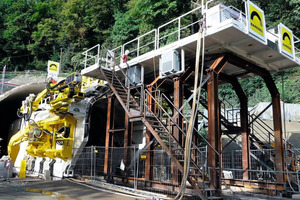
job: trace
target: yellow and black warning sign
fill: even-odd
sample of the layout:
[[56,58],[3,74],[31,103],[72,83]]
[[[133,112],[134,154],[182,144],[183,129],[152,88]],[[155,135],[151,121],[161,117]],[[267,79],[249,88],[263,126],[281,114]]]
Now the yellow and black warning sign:
[[250,34],[254,36],[258,39],[264,43],[266,43],[266,27],[265,22],[264,11],[250,1],[247,2],[248,12],[248,29]]
[[280,36],[280,48],[281,52],[293,59],[294,59],[294,49],[293,32],[291,30],[281,23],[280,23],[278,27],[279,32]]
[[48,73],[49,71],[53,72],[57,72],[58,74],[59,70],[59,63],[57,62],[52,61],[48,61]]
[[58,80],[58,76],[60,69],[60,63],[52,61],[48,61],[48,74],[47,78],[51,78],[56,81]]

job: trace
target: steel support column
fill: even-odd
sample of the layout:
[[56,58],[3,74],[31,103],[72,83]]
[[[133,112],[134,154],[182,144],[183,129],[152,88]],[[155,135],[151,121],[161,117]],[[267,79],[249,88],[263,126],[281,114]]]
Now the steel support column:
[[[284,171],[284,146],[282,132],[282,125],[281,114],[280,99],[280,95],[279,93],[277,94],[272,95],[273,121],[274,132],[275,148],[275,170],[278,171]],[[282,184],[284,184],[285,180],[284,174],[282,173],[277,173],[276,175],[276,179],[277,183]]]
[[242,147],[242,167],[244,171],[243,172],[243,177],[244,181],[249,179],[249,174],[248,170],[250,169],[250,142],[249,137],[248,118],[248,99],[241,86],[237,79],[237,78],[224,74],[220,74],[220,76],[230,83],[235,91],[239,99],[240,103],[240,117],[241,127]]
[[[284,171],[284,159],[283,155],[284,149],[282,131],[281,111],[280,108],[280,95],[272,77],[270,73],[270,72],[265,69],[259,67],[252,63],[246,61],[240,58],[233,55],[228,55],[229,61],[229,63],[233,64],[248,71],[250,71],[262,77],[270,93],[272,98],[273,112],[273,123],[274,129],[275,151],[275,170],[278,171]],[[277,183],[282,184],[285,182],[285,178],[283,173],[276,173]]]
[[208,82],[208,141],[212,146],[219,154],[218,156],[215,151],[210,147],[208,149],[208,165],[210,172],[211,183],[216,189],[220,189],[221,187],[221,177],[219,169],[221,166],[221,159],[219,155],[220,155],[221,149],[221,138],[220,117],[220,113],[218,93],[218,76],[214,71],[210,71],[209,70],[208,75],[210,75],[210,78]]
[[131,139],[130,124],[128,115],[125,111],[125,120],[124,125],[125,129],[124,134],[124,162],[125,166],[128,166],[130,163],[130,157],[131,149],[128,148],[131,146],[132,137]]
[[[152,166],[153,166],[154,155],[152,151],[153,149],[153,145],[149,145],[151,146],[147,149],[146,155],[145,166],[145,179],[146,181],[153,180],[153,170],[154,170]],[[152,139],[153,136],[152,135],[149,129],[147,127],[146,132],[146,145],[148,145]],[[147,106],[149,112],[152,110],[155,114],[155,111],[152,104],[152,98],[149,96],[147,96],[148,100],[147,98],[148,105]],[[147,86],[149,87],[147,88],[151,95],[153,90],[152,84],[151,86]]]
[[113,105],[114,99],[112,96],[108,98],[107,114],[106,129],[105,149],[104,169],[104,173],[107,174],[109,171],[109,157],[110,147],[111,139],[112,141],[111,135],[109,131],[111,127],[111,117]]
[[[174,106],[178,109],[182,106],[183,102],[183,94],[182,81],[177,77],[176,77],[173,79],[174,83]],[[176,168],[174,163],[172,164],[174,165],[172,168],[173,178],[172,180],[174,184],[178,184],[180,181],[180,172],[177,167]],[[179,128],[173,126],[173,134],[174,136],[181,145],[184,146],[183,141],[182,133],[180,132]],[[182,130],[183,128],[183,122],[182,117],[179,113],[174,120],[176,120],[175,121]],[[177,112],[175,108],[173,110],[174,115],[175,114],[178,113]]]
[[220,110],[218,92],[218,75],[222,70],[225,66],[227,62],[226,56],[221,56],[216,60],[208,70],[208,76],[210,76],[207,84],[208,104],[208,140],[211,145],[214,149],[210,147],[208,149],[208,165],[210,173],[211,183],[216,189],[221,189],[221,135],[220,114]]

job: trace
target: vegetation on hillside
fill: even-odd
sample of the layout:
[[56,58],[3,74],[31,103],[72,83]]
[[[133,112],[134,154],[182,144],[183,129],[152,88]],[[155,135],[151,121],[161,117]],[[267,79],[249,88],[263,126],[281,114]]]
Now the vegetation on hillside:
[[[72,70],[78,61],[77,57],[79,53],[99,43],[111,48],[117,46],[138,36],[172,19],[189,10],[194,6],[190,1],[182,0],[0,0],[0,67],[6,65],[9,71],[34,69],[35,70],[46,70],[48,60],[61,61],[62,67],[65,71]],[[277,26],[280,21],[292,29],[296,35],[300,36],[300,0],[253,0],[253,2],[260,6],[265,12],[268,28],[273,28]],[[286,100],[289,102],[299,103],[298,96],[300,92],[298,81],[300,72],[294,69],[285,73],[284,77],[286,81]],[[265,101],[268,99],[266,90],[259,76],[251,79],[243,80],[242,84],[249,96],[257,97],[257,101]],[[241,0],[217,0],[214,2],[221,2],[227,5],[233,5],[240,9],[244,9],[243,4]],[[224,86],[221,90],[221,96],[230,97],[230,101],[236,105],[236,98],[233,98],[232,91],[228,86]],[[280,88],[281,74],[273,74]],[[293,86],[291,90],[287,88]]]

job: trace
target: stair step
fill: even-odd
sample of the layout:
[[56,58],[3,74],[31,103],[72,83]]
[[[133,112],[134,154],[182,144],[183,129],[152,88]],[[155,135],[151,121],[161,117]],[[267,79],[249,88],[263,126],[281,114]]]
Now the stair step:
[[169,138],[164,136],[160,136],[161,139],[169,139]]
[[[189,176],[196,177],[202,177],[203,176],[202,173],[195,173],[197,174],[193,173],[189,173]],[[202,183],[202,181],[194,181],[198,183]],[[210,183],[208,180],[208,183],[206,183],[206,182],[205,180],[205,184],[206,184]]]
[[164,128],[164,127],[160,125],[156,125],[152,124],[150,125],[154,128]]
[[159,123],[159,121],[157,120],[153,120],[153,118],[149,119],[146,120],[150,123]]
[[211,196],[212,197],[208,197],[206,198],[210,200],[219,199],[223,199],[223,197]]
[[116,86],[118,87],[114,86],[117,91],[125,92],[124,88],[122,87],[120,87]]
[[166,133],[169,134],[169,132],[167,131],[155,131],[160,134],[162,133]]
[[112,85],[116,88],[120,88],[120,89],[124,90],[123,86],[120,84],[115,84],[115,83]]
[[130,108],[139,108],[139,106],[135,105],[129,105]]
[[184,150],[181,148],[172,148],[173,151]]
[[[195,180],[195,181],[197,184],[202,184],[203,185],[203,182],[204,182],[204,186],[205,185],[209,187],[210,187],[210,181],[206,180],[206,181],[202,181]],[[197,187],[202,186],[200,185]]]
[[206,188],[199,188],[207,192],[217,191],[217,190],[213,188],[208,187]]

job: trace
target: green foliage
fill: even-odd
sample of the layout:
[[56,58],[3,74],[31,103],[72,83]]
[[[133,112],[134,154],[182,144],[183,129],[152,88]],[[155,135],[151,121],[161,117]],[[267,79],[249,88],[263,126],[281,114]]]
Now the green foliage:
[[[191,1],[179,0],[0,0],[0,66],[7,65],[9,71],[31,69],[46,70],[48,60],[61,61],[63,71],[71,71],[80,69],[81,52],[99,43],[111,48],[125,43],[175,18],[191,9]],[[274,28],[281,22],[293,30],[296,36],[300,36],[300,0],[251,0],[264,9],[268,28]],[[253,105],[260,101],[270,101],[270,96],[266,87],[261,78],[256,77],[240,81],[240,82],[247,95],[251,100],[248,105]],[[300,69],[286,70],[284,75],[285,85],[285,102],[299,103],[300,85]],[[228,100],[230,104],[238,105],[239,101],[231,87],[227,84],[220,87],[220,97]],[[243,0],[215,0],[211,5],[221,2],[227,5],[232,5],[244,11]],[[165,28],[165,32],[161,32],[162,36],[177,31],[177,22]],[[181,26],[187,25],[192,20],[198,19],[200,16],[188,16],[181,21]],[[281,93],[281,73],[272,75]],[[165,43],[167,44],[177,39],[177,33],[165,38]],[[146,44],[153,40],[153,36],[149,35],[141,40],[141,44]],[[182,37],[189,35],[190,28],[180,32]],[[154,47],[147,46],[139,53],[147,52]]]

